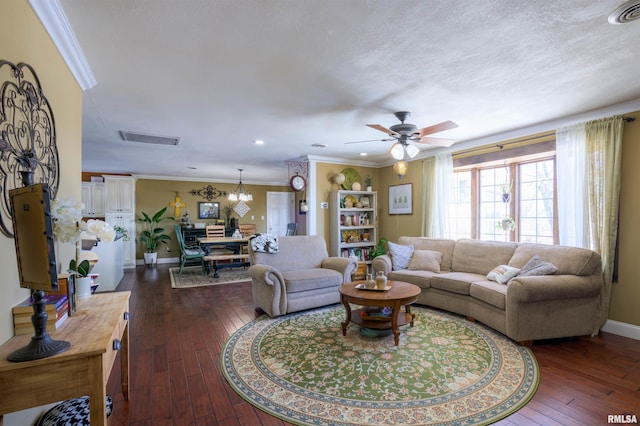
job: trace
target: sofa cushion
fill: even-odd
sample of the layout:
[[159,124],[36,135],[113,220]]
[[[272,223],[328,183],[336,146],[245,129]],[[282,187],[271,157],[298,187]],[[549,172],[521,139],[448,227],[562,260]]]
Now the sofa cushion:
[[440,263],[442,259],[442,253],[440,252],[429,250],[414,250],[412,257],[408,266],[408,270],[423,270],[438,273],[440,272]]
[[510,261],[518,244],[511,242],[482,241],[467,239],[461,239],[456,242],[453,254],[452,263],[452,271],[476,273],[485,276],[497,265],[506,264],[520,268],[522,266],[512,265]]
[[505,284],[511,279],[520,273],[520,269],[506,265],[500,265],[492,270],[487,275],[487,279],[501,284]]
[[392,261],[392,266],[394,271],[406,269],[409,265],[414,249],[413,245],[406,245],[396,244],[392,242],[387,243],[389,253]]
[[448,291],[465,295],[470,295],[470,286],[472,282],[481,281],[486,280],[486,276],[472,273],[460,272],[450,272],[448,273],[434,275],[431,279],[431,287],[437,289]]
[[430,282],[432,277],[437,274],[433,272],[429,271],[417,270],[410,270],[406,270],[396,271],[391,271],[388,275],[388,279],[391,280],[400,281],[410,283],[418,286],[422,288],[430,288]]
[[415,250],[431,250],[439,252],[443,254],[440,266],[441,271],[446,272],[452,271],[451,266],[452,256],[456,242],[456,240],[421,237],[415,237],[401,236],[398,240],[398,244],[409,245],[413,245]]
[[301,269],[281,272],[287,288],[287,292],[290,293],[330,287],[339,287],[343,281],[343,276],[338,272],[332,269],[316,268],[311,269]]
[[475,298],[498,308],[502,310],[506,310],[506,300],[507,286],[502,284],[491,281],[479,281],[471,284],[470,289],[470,295]]
[[587,249],[564,246],[528,243],[521,243],[517,248],[508,264],[521,269],[533,256],[537,255],[551,263],[558,268],[557,275],[577,275],[581,276],[590,275],[597,275],[601,273],[601,258],[598,253]]
[[559,269],[551,263],[546,261],[537,255],[532,257],[530,261],[525,264],[520,272],[520,276],[527,276],[550,275],[556,273]]

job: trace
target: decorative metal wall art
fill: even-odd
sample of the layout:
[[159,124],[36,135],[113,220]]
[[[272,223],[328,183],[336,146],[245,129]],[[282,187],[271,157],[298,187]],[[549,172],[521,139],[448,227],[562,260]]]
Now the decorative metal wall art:
[[15,64],[5,60],[0,60],[0,101],[0,231],[8,237],[13,237],[9,191],[13,189],[38,183],[48,183],[52,200],[56,197],[59,184],[59,163],[54,116],[50,105],[44,94],[34,69],[26,63]]
[[200,196],[210,201],[217,198],[227,196],[227,191],[221,191],[209,185],[201,189],[194,189],[189,192],[192,195],[196,196]]

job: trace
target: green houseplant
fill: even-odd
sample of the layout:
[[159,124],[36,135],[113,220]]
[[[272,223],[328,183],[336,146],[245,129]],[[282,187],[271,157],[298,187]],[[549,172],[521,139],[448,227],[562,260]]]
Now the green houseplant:
[[166,245],[171,238],[170,236],[164,233],[165,229],[159,225],[161,222],[167,220],[176,220],[173,217],[164,215],[168,207],[165,207],[151,215],[145,212],[141,212],[141,217],[136,219],[143,224],[143,230],[138,240],[146,246],[144,255],[146,264],[155,264],[157,261],[157,250],[159,245],[164,244]]

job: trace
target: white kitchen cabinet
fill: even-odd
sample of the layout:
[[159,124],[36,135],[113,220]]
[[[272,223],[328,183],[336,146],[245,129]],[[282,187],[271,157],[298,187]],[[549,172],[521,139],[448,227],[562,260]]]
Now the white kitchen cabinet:
[[85,206],[82,212],[83,216],[88,217],[104,217],[105,211],[105,184],[101,182],[83,182],[81,188],[81,199]]
[[105,213],[135,213],[135,179],[131,177],[109,176],[105,176]]
[[122,241],[122,263],[124,268],[134,268],[136,263],[136,247],[135,242],[136,230],[135,215],[132,213],[122,214],[106,213],[105,220],[112,226],[118,226],[126,230],[130,241]]

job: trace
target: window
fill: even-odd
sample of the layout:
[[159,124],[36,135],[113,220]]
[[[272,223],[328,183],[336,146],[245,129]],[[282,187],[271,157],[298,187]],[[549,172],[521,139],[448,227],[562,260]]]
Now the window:
[[454,174],[454,188],[452,196],[451,203],[448,207],[447,215],[448,221],[448,233],[447,237],[452,239],[465,238],[471,238],[472,225],[472,200],[471,171],[461,171]]
[[[555,158],[551,152],[543,156],[538,155],[533,158],[514,158],[505,160],[503,164],[489,163],[470,166],[454,170],[455,182],[453,198],[449,211],[449,224],[450,238],[476,238],[484,240],[529,242],[550,244],[557,243],[557,212],[555,200]],[[510,227],[509,218],[515,222],[515,227]]]

